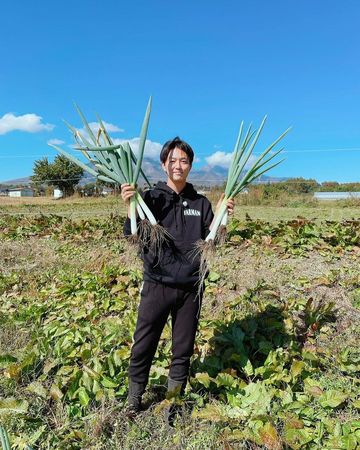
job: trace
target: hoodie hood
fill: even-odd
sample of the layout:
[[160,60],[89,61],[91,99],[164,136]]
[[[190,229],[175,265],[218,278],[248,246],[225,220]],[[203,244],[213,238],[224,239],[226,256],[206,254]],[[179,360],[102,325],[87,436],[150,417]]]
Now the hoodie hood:
[[186,184],[184,188],[179,194],[177,193],[172,189],[163,181],[159,181],[155,186],[154,189],[157,189],[161,191],[166,192],[170,195],[175,196],[179,196],[185,198],[194,199],[198,195],[196,191],[191,183],[186,183]]

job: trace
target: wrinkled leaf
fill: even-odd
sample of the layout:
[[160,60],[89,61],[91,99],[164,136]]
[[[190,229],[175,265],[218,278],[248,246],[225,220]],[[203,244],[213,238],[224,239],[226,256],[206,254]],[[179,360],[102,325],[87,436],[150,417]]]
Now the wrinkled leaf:
[[79,398],[80,404],[83,406],[87,406],[90,400],[90,397],[89,397],[87,392],[85,388],[84,387],[80,387],[77,392],[77,394]]
[[265,445],[267,449],[272,450],[282,450],[282,443],[280,438],[275,428],[272,424],[268,422],[260,429],[259,433],[262,443]]
[[53,384],[50,389],[50,394],[51,398],[52,398],[57,401],[61,400],[63,396],[63,394],[59,387],[57,385]]
[[341,404],[345,402],[348,397],[348,395],[340,391],[339,391],[333,389],[326,391],[324,394],[320,396],[318,400],[322,407],[327,408],[325,407],[335,408],[341,405]]
[[207,388],[209,388],[211,381],[211,377],[207,374],[209,373],[197,373],[195,376],[195,377],[198,381],[200,383],[206,387]]

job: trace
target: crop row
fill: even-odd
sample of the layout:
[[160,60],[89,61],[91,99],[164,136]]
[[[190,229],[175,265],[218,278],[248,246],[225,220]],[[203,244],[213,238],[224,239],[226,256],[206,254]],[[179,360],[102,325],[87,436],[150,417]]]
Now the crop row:
[[[281,253],[292,255],[303,255],[310,251],[316,250],[322,254],[350,252],[360,253],[360,220],[349,220],[341,222],[331,221],[317,222],[301,218],[295,220],[273,223],[249,218],[243,222],[233,219],[228,228],[228,242],[233,246],[251,242],[269,247]],[[95,220],[75,221],[61,216],[53,215],[43,215],[38,217],[17,216],[3,216],[0,220],[0,240],[19,240],[34,236],[50,236],[56,239],[68,240],[74,239],[83,241],[92,240],[101,240],[105,238],[121,238],[124,217],[114,216],[104,220]]]

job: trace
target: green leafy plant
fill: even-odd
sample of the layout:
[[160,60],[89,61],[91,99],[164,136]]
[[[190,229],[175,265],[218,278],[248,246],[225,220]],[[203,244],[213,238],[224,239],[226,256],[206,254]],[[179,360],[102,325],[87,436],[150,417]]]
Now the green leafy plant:
[[[127,392],[127,375],[141,282],[141,271],[133,268],[132,255],[122,254],[118,263],[118,246],[125,245],[120,230],[124,222],[124,217],[113,216],[100,219],[76,220],[52,215],[32,216],[1,217],[0,237],[3,253],[31,247],[32,258],[13,257],[0,274],[0,419],[10,435],[13,450],[22,450],[26,443],[37,448],[78,450],[91,447],[122,448],[167,448],[172,445],[193,448],[251,447],[308,449],[333,448],[357,450],[360,440],[358,377],[360,365],[356,311],[352,305],[354,290],[359,288],[358,245],[354,237],[359,231],[359,225],[349,222],[344,224],[348,232],[339,231],[336,222],[317,223],[303,219],[271,223],[256,220],[234,221],[229,226],[230,241],[218,251],[218,264],[210,274],[191,366],[190,381],[183,402],[185,413],[184,422],[169,436],[160,413],[171,356],[171,328],[166,324],[151,370],[146,400],[150,408],[131,425],[124,422],[123,407]],[[335,307],[321,292],[336,288],[344,294],[342,314],[338,314]],[[42,254],[33,251],[37,243],[57,257],[54,261],[46,260],[46,267],[37,268],[36,263]],[[257,266],[238,269],[238,263],[246,260]],[[329,243],[323,238],[332,232],[337,237]],[[333,253],[341,260],[326,262]],[[234,282],[238,286],[230,291],[229,286]],[[26,270],[25,264],[31,264],[32,270]],[[301,321],[304,330],[297,330]]]

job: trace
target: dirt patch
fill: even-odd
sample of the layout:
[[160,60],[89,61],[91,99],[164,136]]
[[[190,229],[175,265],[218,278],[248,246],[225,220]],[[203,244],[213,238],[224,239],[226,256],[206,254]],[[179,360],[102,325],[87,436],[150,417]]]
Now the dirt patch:
[[[286,300],[290,298],[306,297],[327,302],[333,302],[340,311],[343,319],[351,317],[359,319],[359,311],[352,307],[349,297],[350,288],[346,284],[342,285],[341,281],[346,275],[347,271],[357,271],[360,275],[360,264],[354,260],[353,255],[343,255],[341,259],[328,259],[314,252],[310,253],[305,257],[281,258],[278,254],[263,248],[250,246],[222,249],[210,269],[220,274],[219,287],[214,293],[205,293],[204,314],[216,314],[223,310],[224,304],[230,302],[236,297],[244,294],[247,290],[252,289],[260,283],[264,283],[278,293],[279,298]],[[333,273],[337,274],[334,280],[329,276]],[[328,285],[321,285],[321,283],[328,283]]]
[[12,271],[24,271],[43,270],[52,266],[57,263],[58,258],[54,250],[46,240],[40,239],[35,237],[27,239],[25,242],[19,241],[7,241],[1,242],[0,249],[0,270],[5,273]]

